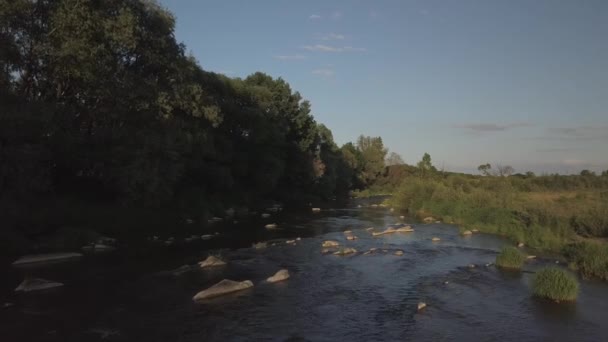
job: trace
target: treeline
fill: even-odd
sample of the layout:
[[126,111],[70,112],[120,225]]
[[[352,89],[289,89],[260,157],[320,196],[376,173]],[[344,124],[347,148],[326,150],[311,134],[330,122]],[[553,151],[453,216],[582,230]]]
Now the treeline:
[[[13,225],[29,229],[31,216],[67,198],[73,203],[116,204],[125,207],[169,208],[184,209],[209,217],[231,207],[254,207],[268,201],[307,203],[347,195],[351,189],[368,185],[383,171],[386,151],[380,138],[362,137],[356,142],[338,148],[329,129],[314,120],[310,104],[284,80],[258,72],[243,79],[233,78],[203,70],[174,37],[175,17],[153,1],[129,0],[16,0],[0,2],[0,201],[4,209],[0,215],[5,227]],[[66,205],[65,211],[78,209]]]

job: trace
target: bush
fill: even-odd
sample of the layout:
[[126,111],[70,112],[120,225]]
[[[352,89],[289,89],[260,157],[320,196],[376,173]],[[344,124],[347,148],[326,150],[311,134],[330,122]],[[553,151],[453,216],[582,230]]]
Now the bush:
[[521,268],[525,260],[524,256],[517,248],[513,247],[505,247],[501,252],[496,258],[496,265],[503,268],[517,269]]
[[532,287],[534,295],[538,297],[550,299],[557,302],[562,301],[571,301],[576,299],[579,289],[579,285],[577,280],[574,275],[564,270],[557,268],[545,268],[536,273],[533,279]]

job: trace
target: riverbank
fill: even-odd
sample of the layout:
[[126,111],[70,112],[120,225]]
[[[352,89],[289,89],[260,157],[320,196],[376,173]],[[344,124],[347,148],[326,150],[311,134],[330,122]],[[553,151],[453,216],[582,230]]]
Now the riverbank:
[[517,190],[507,180],[497,179],[483,185],[479,180],[451,179],[428,179],[410,178],[397,189],[389,201],[390,205],[399,210],[421,219],[431,216],[444,222],[457,224],[461,230],[477,230],[506,237],[515,244],[529,247],[545,253],[558,253],[568,260],[570,267],[578,271],[585,277],[596,277],[608,281],[608,245],[600,238],[594,237],[604,233],[608,223],[608,202],[603,192],[590,190],[554,192],[545,191],[527,192]]

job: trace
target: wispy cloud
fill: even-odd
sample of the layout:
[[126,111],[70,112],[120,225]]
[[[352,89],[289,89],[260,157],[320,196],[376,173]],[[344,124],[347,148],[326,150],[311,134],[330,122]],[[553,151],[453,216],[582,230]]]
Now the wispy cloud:
[[545,153],[562,153],[567,152],[580,151],[580,149],[579,148],[565,147],[557,147],[555,148],[540,148],[536,149],[536,152]]
[[343,15],[342,12],[338,11],[334,11],[331,16],[332,18],[332,19],[336,20],[341,19]]
[[313,14],[309,16],[309,20],[317,20],[323,18],[319,15],[317,14]]
[[377,11],[373,10],[372,9],[369,13],[369,17],[372,19],[377,19],[379,17],[379,13]]
[[551,127],[546,130],[546,134],[531,138],[534,140],[550,140],[573,141],[585,141],[604,140],[608,141],[608,125],[604,124],[599,124],[597,125],[587,125],[564,127]]
[[307,58],[305,55],[296,54],[294,55],[277,55],[273,56],[275,59],[280,60],[286,60],[284,61],[291,60],[303,60]]
[[316,69],[312,71],[312,74],[324,77],[330,77],[334,76],[335,72],[331,69]]
[[477,123],[455,124],[451,127],[461,129],[469,133],[474,133],[478,134],[490,132],[500,132],[509,130],[515,128],[527,127],[532,126],[530,123],[522,122],[518,122],[516,123],[503,124],[493,123]]
[[324,40],[344,40],[345,38],[345,36],[341,34],[331,33],[330,33],[327,35],[322,37],[321,39]]
[[310,51],[325,52],[363,52],[367,50],[365,48],[361,48],[349,46],[340,47],[320,44],[315,44],[317,45],[308,45],[302,46],[302,49]]

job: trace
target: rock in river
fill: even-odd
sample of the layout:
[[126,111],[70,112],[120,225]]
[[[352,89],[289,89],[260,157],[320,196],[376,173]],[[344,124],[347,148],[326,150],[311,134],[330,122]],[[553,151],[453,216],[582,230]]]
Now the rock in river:
[[27,255],[22,257],[15,261],[12,265],[15,266],[25,265],[38,263],[59,262],[82,257],[82,253],[48,253],[50,254],[45,254]]
[[42,290],[54,288],[63,286],[63,283],[57,282],[39,278],[30,278],[24,280],[14,291],[21,292],[26,292]]
[[439,237],[434,237],[431,239],[433,242],[437,242],[441,240]]
[[244,290],[253,287],[253,283],[249,280],[246,280],[241,282],[224,279],[218,283],[204,290],[197,293],[193,298],[194,301],[220,296],[226,294]]
[[332,254],[337,255],[338,255],[342,256],[356,253],[357,251],[356,249],[352,248],[344,248]]
[[462,235],[472,235],[472,232],[470,230],[466,230],[462,232]]
[[213,267],[217,266],[221,266],[226,265],[226,263],[220,259],[214,256],[209,256],[208,258],[203,261],[199,262],[199,266],[202,268]]
[[265,228],[270,230],[275,229],[279,228],[277,227],[279,226],[275,223],[271,223],[273,224],[269,224],[265,225]]
[[419,302],[417,306],[417,309],[420,310],[424,309],[427,305],[427,304],[423,302]]
[[393,254],[396,256],[403,256],[404,254],[404,252],[400,250],[397,251]]
[[267,281],[267,282],[274,283],[282,281],[287,279],[291,276],[290,275],[287,269],[281,269],[274,275],[268,278]]
[[339,243],[336,241],[331,240],[327,240],[323,242],[322,247],[326,248],[331,247],[335,247],[339,246]]

